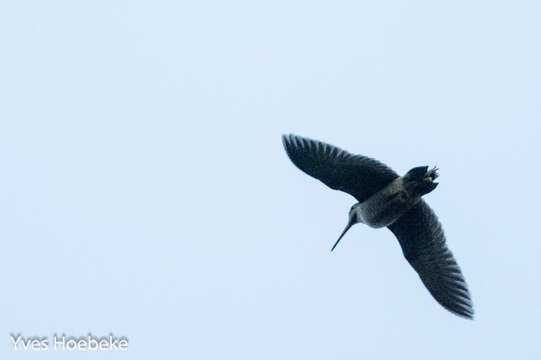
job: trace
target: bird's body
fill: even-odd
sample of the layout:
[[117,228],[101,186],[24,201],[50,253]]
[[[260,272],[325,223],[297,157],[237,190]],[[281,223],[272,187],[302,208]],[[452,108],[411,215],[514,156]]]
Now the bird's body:
[[397,179],[383,189],[373,195],[362,203],[358,203],[354,205],[354,210],[360,221],[361,222],[373,228],[380,228],[388,226],[401,216],[421,198],[419,197],[408,197],[407,193],[402,189],[403,187],[401,179]]
[[473,318],[473,309],[468,289],[461,272],[452,254],[446,246],[444,234],[437,217],[421,197],[434,190],[438,184],[433,181],[438,177],[436,168],[429,170],[427,166],[415,167],[401,178],[392,170],[376,160],[359,155],[354,155],[329,144],[293,135],[283,136],[284,146],[289,157],[298,168],[321,181],[333,189],[342,190],[354,196],[358,201],[350,210],[348,223],[345,229],[332,248],[332,251],[350,227],[357,223],[363,223],[373,228],[388,227],[398,239],[407,260],[418,273],[426,287],[440,304],[453,313],[468,318]]
[[388,226],[402,215],[421,198],[419,197],[409,197],[403,189],[403,184],[402,179],[398,178],[381,190],[374,194],[362,203],[358,203],[353,206],[353,210],[358,218],[359,221],[373,228],[379,228]]

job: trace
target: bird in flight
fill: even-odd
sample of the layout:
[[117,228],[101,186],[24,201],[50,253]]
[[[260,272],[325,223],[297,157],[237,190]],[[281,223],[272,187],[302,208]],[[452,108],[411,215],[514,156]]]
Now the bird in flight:
[[344,191],[356,198],[358,202],[350,208],[348,224],[332,248],[333,250],[348,230],[356,223],[363,223],[374,228],[388,227],[398,240],[406,259],[415,270],[428,290],[439,304],[451,312],[464,318],[473,319],[473,306],[467,285],[460,269],[453,255],[447,246],[443,230],[434,212],[421,197],[434,190],[438,184],[434,180],[438,177],[437,168],[430,169],[426,166],[416,167],[407,172],[404,176],[400,176],[381,162],[365,156],[352,154],[339,148],[323,142],[290,134],[281,136],[287,154],[291,160],[300,170],[324,183],[332,189]]

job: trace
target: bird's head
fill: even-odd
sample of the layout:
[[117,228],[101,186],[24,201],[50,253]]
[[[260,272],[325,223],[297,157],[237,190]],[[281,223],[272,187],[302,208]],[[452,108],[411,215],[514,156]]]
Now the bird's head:
[[353,205],[350,209],[348,217],[348,223],[340,236],[333,246],[331,250],[332,251],[333,251],[347,231],[355,224],[361,222],[362,222],[360,215],[360,211],[359,204],[358,202],[357,204]]

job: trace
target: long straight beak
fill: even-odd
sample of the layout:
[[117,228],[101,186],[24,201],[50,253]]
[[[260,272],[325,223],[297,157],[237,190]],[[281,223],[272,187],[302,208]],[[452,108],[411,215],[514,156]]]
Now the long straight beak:
[[338,239],[335,243],[331,249],[331,253],[333,251],[338,244],[342,238],[346,233],[353,225],[356,222],[352,221],[349,221],[349,222]]

